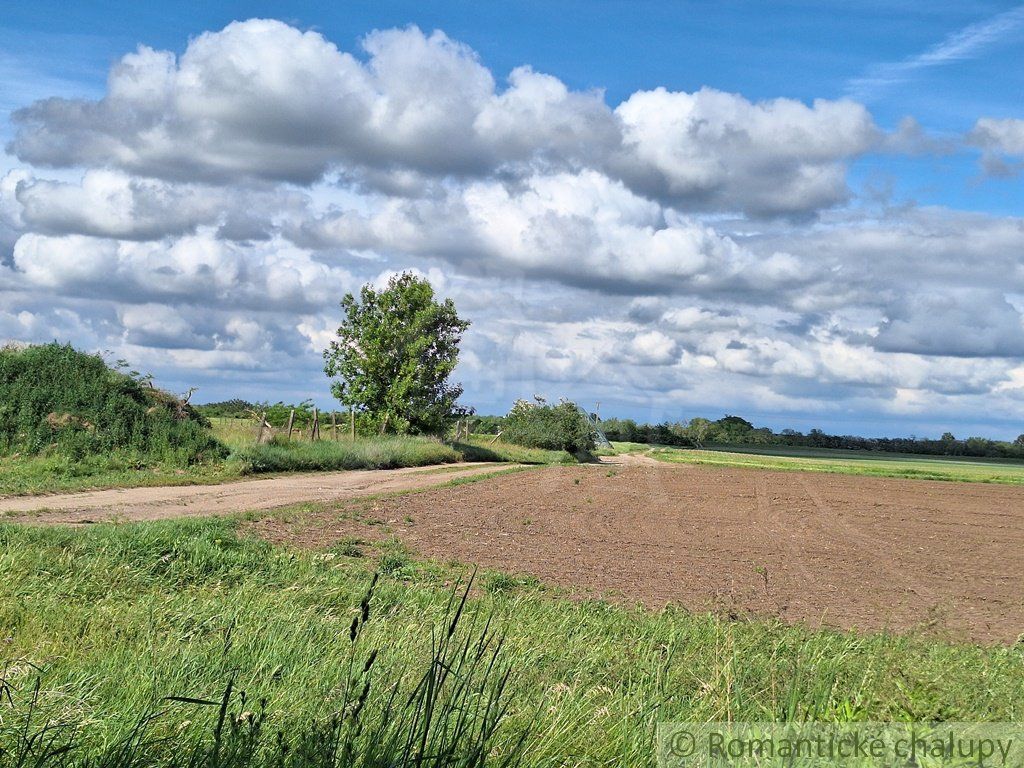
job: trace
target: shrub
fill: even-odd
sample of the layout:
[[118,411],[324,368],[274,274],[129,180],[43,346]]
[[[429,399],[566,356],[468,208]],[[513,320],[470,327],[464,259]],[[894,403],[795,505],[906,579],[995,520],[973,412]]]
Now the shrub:
[[578,454],[591,452],[595,446],[595,434],[592,425],[575,403],[564,399],[556,405],[551,405],[541,398],[536,398],[536,402],[518,400],[504,420],[503,439],[523,446],[553,450],[564,450]]
[[209,433],[209,422],[183,401],[152,386],[146,377],[110,368],[101,357],[80,352],[67,345],[54,343],[20,348],[10,347],[0,349],[0,453],[22,452],[36,455],[50,450],[77,460],[90,455],[119,452],[183,464],[226,455],[226,448]]
[[499,433],[503,430],[505,420],[503,416],[478,415],[473,418],[471,422],[473,432],[479,434],[484,434],[495,435]]
[[291,414],[294,428],[303,428],[313,423],[313,401],[307,399],[297,404],[287,404],[281,401],[273,404],[267,403],[258,404],[254,409],[263,413],[268,424],[275,427],[285,427]]

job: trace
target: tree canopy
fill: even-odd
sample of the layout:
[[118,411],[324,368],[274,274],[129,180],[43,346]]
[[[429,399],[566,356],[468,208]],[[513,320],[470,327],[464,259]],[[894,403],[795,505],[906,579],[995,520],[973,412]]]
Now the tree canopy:
[[381,433],[440,434],[454,418],[469,412],[457,404],[464,388],[448,381],[458,362],[459,344],[469,322],[460,319],[451,300],[437,301],[430,282],[407,272],[392,277],[383,291],[364,284],[358,297],[348,293],[340,303],[344,316],[335,339],[324,353],[326,374],[339,379],[332,386],[332,393],[343,403],[355,408],[370,419]]

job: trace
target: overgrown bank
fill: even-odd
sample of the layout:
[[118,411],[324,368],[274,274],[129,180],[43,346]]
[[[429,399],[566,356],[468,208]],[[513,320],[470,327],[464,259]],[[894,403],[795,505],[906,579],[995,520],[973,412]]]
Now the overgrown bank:
[[76,351],[69,345],[52,344],[0,348],[0,455],[60,455],[79,460],[89,456],[119,454],[137,462],[162,461],[184,466],[225,457],[228,451],[209,431],[210,424],[185,401],[153,387],[147,379],[134,372],[109,367],[101,357]]

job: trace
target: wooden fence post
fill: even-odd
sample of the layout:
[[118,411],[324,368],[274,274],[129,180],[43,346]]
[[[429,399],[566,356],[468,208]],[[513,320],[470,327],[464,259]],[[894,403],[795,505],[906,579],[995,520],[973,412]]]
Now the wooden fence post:
[[292,437],[294,418],[295,410],[291,408],[289,415],[287,425],[287,439],[290,443]]
[[270,427],[266,420],[266,412],[264,412],[259,415],[259,425],[256,438],[256,444],[258,445],[263,443],[264,429],[270,429]]
[[332,410],[331,415],[332,440],[338,441],[337,423],[336,412]]
[[354,442],[355,440],[355,427],[354,406],[350,404],[350,440]]
[[319,425],[318,411],[315,406],[313,409],[313,422],[311,426],[311,431],[310,438],[311,442],[318,440],[320,436]]

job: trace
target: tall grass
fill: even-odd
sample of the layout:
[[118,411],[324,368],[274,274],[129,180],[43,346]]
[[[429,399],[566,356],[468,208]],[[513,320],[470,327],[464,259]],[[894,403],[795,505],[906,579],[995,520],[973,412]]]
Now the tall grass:
[[531,448],[473,437],[465,441],[449,444],[435,438],[412,436],[385,436],[381,437],[361,437],[354,441],[346,440],[297,441],[287,442],[277,438],[267,444],[255,445],[250,443],[236,448],[230,458],[239,464],[243,474],[295,471],[318,471],[368,469],[386,469],[471,461],[534,464],[561,464],[576,463],[576,459],[566,451]]
[[318,471],[368,469],[386,469],[458,462],[463,456],[453,448],[436,439],[421,437],[386,436],[377,438],[362,438],[355,441],[277,442],[240,448],[232,454],[232,460],[239,463],[243,473],[256,473],[298,471]]
[[[351,667],[350,634],[374,559],[367,545],[312,552],[277,547],[240,535],[234,521],[217,519],[94,527],[69,532],[0,525],[0,645],[16,701],[31,695],[36,666],[43,671],[37,711],[79,727],[80,754],[96,754],[131,739],[140,712],[163,711],[147,729],[147,738],[169,738],[181,754],[201,743],[209,746],[219,708],[164,700],[169,695],[221,703],[228,681],[233,685],[228,711],[246,728],[245,709],[260,717],[260,744],[271,750],[278,730],[289,736],[310,733],[343,709]],[[514,672],[499,698],[508,708],[491,744],[495,757],[513,754],[523,731],[530,730],[522,759],[526,766],[595,765],[653,766],[653,728],[657,721],[786,720],[1018,720],[1024,716],[1024,655],[1019,647],[957,645],[920,635],[855,634],[670,609],[654,613],[638,608],[564,599],[526,580],[487,575],[462,612],[479,618],[460,638],[478,638],[491,614],[507,629],[499,657]],[[370,693],[374,698],[396,680],[404,692],[416,690],[433,655],[430,629],[448,626],[452,582],[461,572],[457,567],[406,560],[375,587],[371,618],[359,627],[361,647],[368,653],[380,649],[371,671],[382,685]],[[9,724],[20,721],[9,703],[0,703],[0,719]],[[238,698],[241,689],[249,693],[244,710]]]
[[[304,718],[286,730],[268,728],[267,699],[254,700],[246,691],[237,689],[233,670],[222,693],[216,700],[189,695],[166,695],[158,705],[138,715],[121,736],[109,742],[91,740],[87,724],[48,710],[43,687],[45,675],[38,672],[30,684],[16,689],[10,667],[0,671],[0,695],[14,712],[0,719],[0,763],[7,768],[125,768],[161,765],[170,768],[321,768],[397,768],[425,766],[433,768],[512,768],[520,763],[526,730],[500,750],[494,746],[508,709],[505,692],[512,671],[501,659],[502,638],[488,617],[465,613],[472,580],[451,594],[441,627],[433,631],[429,656],[421,664],[423,670],[412,685],[404,686],[404,674],[376,676],[375,667],[382,649],[363,650],[359,641],[370,618],[376,574],[351,621],[346,644],[340,637],[338,650],[343,667],[337,700],[304,713]],[[168,730],[167,723],[176,712],[193,710],[195,719]],[[230,629],[224,638],[225,654],[231,642]]]
[[571,453],[558,449],[531,448],[495,439],[491,436],[472,435],[467,439],[454,445],[465,461],[487,461],[510,462],[525,464],[574,464],[578,461]]

